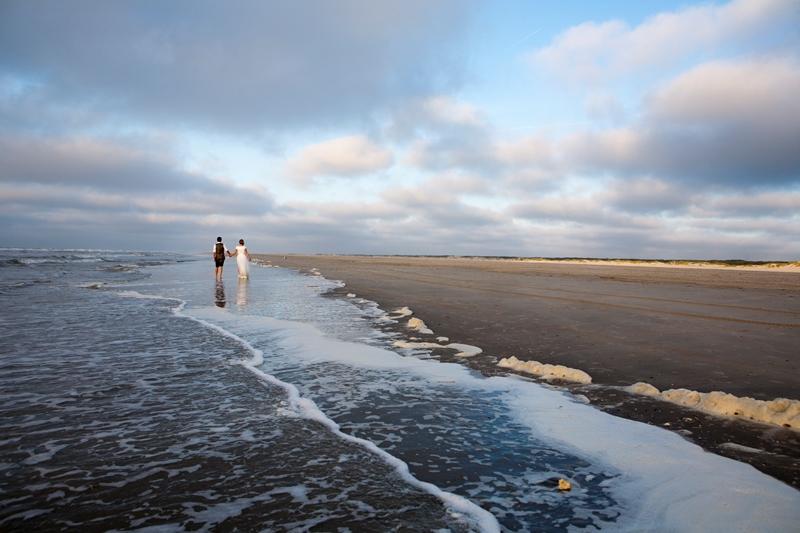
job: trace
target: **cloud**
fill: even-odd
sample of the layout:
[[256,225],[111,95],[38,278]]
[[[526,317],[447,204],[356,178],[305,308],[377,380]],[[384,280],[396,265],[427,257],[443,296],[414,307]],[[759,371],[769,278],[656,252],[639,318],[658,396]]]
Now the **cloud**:
[[611,230],[615,232],[621,228],[634,228],[639,231],[656,229],[657,225],[655,221],[641,216],[635,217],[627,213],[616,210],[612,206],[604,202],[601,195],[583,195],[559,193],[542,197],[535,197],[511,206],[510,211],[514,217],[535,222],[550,224],[557,223],[567,223],[580,226],[592,226],[596,230],[603,229],[607,231]]
[[[487,121],[464,128],[437,127],[431,123],[410,146],[407,162],[423,170],[438,172],[456,169],[505,185],[508,192],[527,187],[544,188],[557,186],[569,176],[590,176],[623,179],[653,178],[652,184],[671,182],[679,189],[689,184],[698,189],[721,187],[776,187],[792,185],[800,180],[800,112],[800,63],[789,57],[704,62],[667,81],[644,98],[634,120],[615,127],[579,130],[560,138],[539,134],[522,137],[501,137]],[[676,206],[680,203],[672,196],[660,203]]]
[[300,183],[307,183],[315,177],[326,176],[342,176],[347,177],[364,175],[389,168],[393,163],[394,158],[391,152],[375,143],[363,135],[354,135],[332,139],[308,146],[302,149],[287,162],[287,169],[289,174]]
[[530,223],[529,233],[539,237],[539,249],[544,256],[597,257],[675,258],[697,258],[781,260],[796,260],[800,255],[800,242],[796,239],[793,224],[782,215],[762,221],[754,220],[745,216],[733,219],[730,213],[722,218],[686,216],[661,217],[629,216],[604,207],[598,198],[582,198],[575,200],[566,197],[538,200],[532,204],[521,204],[513,208],[515,215]]
[[[450,184],[436,191],[431,180],[424,189],[394,191],[395,197],[382,199],[405,207],[408,219],[444,231],[462,227],[483,228],[473,234],[484,239],[502,222],[520,247],[563,255],[613,255],[632,256],[789,258],[800,252],[800,241],[786,233],[787,221],[798,216],[793,202],[779,196],[790,196],[800,183],[800,156],[794,147],[800,146],[800,114],[795,94],[800,93],[800,68],[794,58],[784,56],[705,62],[687,70],[650,91],[628,123],[608,128],[584,129],[557,138],[543,133],[519,137],[502,135],[485,119],[456,126],[452,121],[437,119],[424,107],[416,107],[417,126],[411,139],[408,162],[422,171],[450,177]],[[481,184],[482,196],[495,204],[489,217],[478,213],[470,222],[468,205],[455,198],[468,188],[453,185],[464,175]],[[478,109],[461,102],[474,118],[484,116]],[[542,237],[537,243],[523,235],[527,232]],[[425,214],[413,208],[414,203],[424,206]],[[703,238],[713,243],[703,248]],[[613,122],[626,118],[618,113]]]
[[693,195],[691,191],[672,183],[650,177],[625,180],[616,180],[609,184],[598,196],[604,205],[629,213],[653,214],[682,211],[692,204]]
[[374,112],[402,99],[424,97],[460,84],[461,67],[451,45],[462,38],[469,11],[462,2],[412,0],[316,2],[266,2],[246,0],[230,5],[208,0],[127,3],[80,0],[74,2],[9,0],[3,3],[0,19],[0,61],[6,74],[23,87],[67,107],[106,112],[156,123],[220,128],[237,132],[273,130],[290,127],[331,126],[368,120]]
[[794,0],[735,0],[723,5],[710,4],[683,8],[677,11],[663,12],[648,18],[639,25],[632,27],[622,21],[586,22],[570,28],[560,34],[547,46],[532,53],[531,58],[534,63],[568,80],[582,83],[603,81],[638,70],[654,67],[661,68],[697,54],[724,47],[753,46],[754,38],[760,37],[773,42],[776,36],[785,36],[789,39],[796,39],[795,29],[800,23],[800,5]]
[[478,108],[467,102],[445,95],[437,95],[431,97],[413,99],[395,107],[391,112],[389,122],[382,132],[385,137],[396,142],[408,142],[421,137],[451,135],[462,137],[484,130],[488,125],[488,121],[484,115]]
[[468,233],[479,227],[496,226],[502,223],[506,218],[497,211],[469,205],[460,200],[457,195],[445,190],[439,193],[434,193],[427,185],[421,187],[398,187],[385,190],[381,196],[384,203],[390,206],[400,208],[406,221],[413,221],[418,228],[417,233],[424,234],[447,232],[452,235],[459,235]]
[[555,162],[552,143],[547,137],[533,135],[522,137],[500,138],[482,111],[469,103],[451,98],[435,98],[405,108],[393,116],[391,124],[387,129],[389,136],[410,143],[405,162],[425,171],[463,171],[474,178],[480,176],[489,181],[497,182],[513,175],[514,179],[529,185],[553,174]]
[[781,219],[781,224],[788,228],[797,228],[800,223],[800,190],[774,192],[773,191],[747,195],[739,194],[720,195],[709,198],[708,202],[694,210],[692,214],[699,218],[708,217],[723,218],[727,217],[748,218],[751,223],[753,218],[762,218],[769,217]]
[[[241,228],[243,224],[250,227],[261,218],[279,209],[271,195],[262,188],[235,185],[223,180],[181,170],[165,148],[147,150],[142,144],[91,138],[67,139],[57,138],[0,138],[0,207],[9,232],[6,237],[18,245],[60,246],[65,242],[75,242],[77,235],[86,246],[130,247],[139,248],[144,245],[163,249],[163,244],[148,243],[149,239],[164,239],[181,250],[191,249],[191,240],[205,232],[215,233],[218,227]],[[181,237],[189,240],[181,245]]]
[[283,249],[316,252],[343,253],[469,254],[482,253],[512,254],[524,247],[525,233],[515,226],[509,216],[502,211],[491,207],[480,207],[469,203],[465,198],[485,194],[485,181],[456,173],[446,173],[433,176],[418,183],[385,188],[375,199],[353,200],[341,202],[309,201],[296,201],[282,206],[280,211],[267,217],[266,224]]
[[406,162],[421,169],[434,172],[459,169],[489,175],[494,174],[498,163],[493,156],[489,145],[491,141],[487,132],[479,131],[449,134],[427,139],[419,139],[412,144],[407,155]]
[[471,127],[480,127],[485,124],[485,120],[481,115],[477,108],[465,102],[456,100],[452,98],[444,96],[438,96],[427,99],[420,103],[424,114],[429,118],[431,123],[442,125],[442,124]]
[[721,124],[747,128],[757,128],[759,134],[768,132],[772,129],[791,131],[787,118],[793,119],[800,115],[800,103],[796,97],[800,88],[800,64],[789,58],[760,58],[751,60],[706,62],[686,71],[653,94],[649,102],[650,119],[697,126]]
[[48,138],[24,136],[2,136],[0,140],[0,181],[81,186],[118,191],[136,190],[157,192],[166,190],[179,191],[202,184],[210,192],[223,192],[224,187],[203,177],[190,174],[175,168],[163,154],[133,145],[86,137]]
[[700,65],[679,76],[654,93],[645,103],[640,120],[626,127],[576,133],[563,141],[566,156],[584,170],[622,175],[652,174],[701,186],[719,185],[734,186],[770,186],[795,183],[800,177],[800,103],[794,95],[800,94],[800,65],[792,59],[774,59],[762,61],[714,62]]

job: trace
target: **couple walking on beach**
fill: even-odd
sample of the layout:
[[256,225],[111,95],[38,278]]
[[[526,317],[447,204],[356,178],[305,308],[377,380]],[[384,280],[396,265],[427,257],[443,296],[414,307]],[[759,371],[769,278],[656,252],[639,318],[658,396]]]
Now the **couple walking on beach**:
[[249,278],[249,264],[250,256],[243,239],[240,239],[238,244],[235,248],[234,252],[230,252],[224,244],[221,237],[217,237],[216,243],[212,249],[212,254],[215,264],[215,271],[216,279],[220,280],[222,277],[224,262],[226,257],[236,257],[239,278]]

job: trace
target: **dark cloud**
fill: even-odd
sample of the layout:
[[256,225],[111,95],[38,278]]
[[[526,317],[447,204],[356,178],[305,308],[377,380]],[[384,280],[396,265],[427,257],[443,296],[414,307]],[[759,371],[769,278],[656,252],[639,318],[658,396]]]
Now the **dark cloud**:
[[240,1],[229,4],[208,0],[113,2],[82,0],[72,2],[8,0],[0,5],[0,66],[21,83],[32,83],[48,100],[122,113],[143,120],[250,130],[267,130],[285,127],[330,124],[362,119],[398,98],[421,96],[452,87],[460,78],[460,67],[451,46],[465,27],[463,2],[413,0],[372,2],[356,0],[334,2]]

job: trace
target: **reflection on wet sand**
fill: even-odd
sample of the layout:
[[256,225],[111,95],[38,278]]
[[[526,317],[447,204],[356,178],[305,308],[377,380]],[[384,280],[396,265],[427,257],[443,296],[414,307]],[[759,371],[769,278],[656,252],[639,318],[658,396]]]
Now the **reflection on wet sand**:
[[226,298],[225,293],[224,284],[221,280],[217,280],[215,286],[214,296],[215,300],[215,304],[217,307],[224,308],[226,305]]
[[236,301],[237,306],[242,307],[247,305],[248,299],[248,287],[249,279],[241,277],[238,280],[237,290]]

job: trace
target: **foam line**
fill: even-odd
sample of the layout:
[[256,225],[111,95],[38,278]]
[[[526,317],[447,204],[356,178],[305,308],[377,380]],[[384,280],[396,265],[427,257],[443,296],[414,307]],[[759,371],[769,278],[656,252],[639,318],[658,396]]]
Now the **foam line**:
[[471,517],[482,532],[500,532],[499,524],[492,514],[466,498],[443,490],[434,484],[422,481],[413,476],[405,462],[382,449],[370,441],[342,432],[339,425],[324,414],[312,400],[302,397],[297,387],[259,369],[264,360],[263,351],[256,348],[248,341],[229,331],[208,321],[183,313],[186,301],[176,298],[146,295],[133,291],[118,292],[121,296],[145,299],[169,300],[178,302],[178,306],[172,309],[173,314],[196,322],[220,334],[237,342],[248,350],[254,356],[248,360],[241,360],[240,364],[252,372],[263,381],[279,387],[286,391],[290,405],[307,419],[316,421],[322,424],[343,440],[357,444],[377,455],[393,468],[408,483],[440,499],[447,508]]
[[409,329],[413,329],[423,334],[433,334],[433,331],[429,328],[427,326],[421,319],[414,317],[408,320],[407,326]]
[[496,365],[502,368],[506,368],[534,375],[542,379],[547,380],[557,379],[584,384],[588,384],[592,382],[591,376],[587,373],[581,370],[560,365],[544,364],[534,360],[526,361],[519,360],[514,356],[503,358]]
[[639,382],[624,388],[628,392],[648,396],[665,401],[718,416],[730,416],[762,423],[790,428],[795,431],[800,431],[800,401],[783,398],[778,398],[768,401],[755,399],[748,397],[740,397],[720,391],[714,391],[706,393],[681,388],[661,391],[649,383]]

